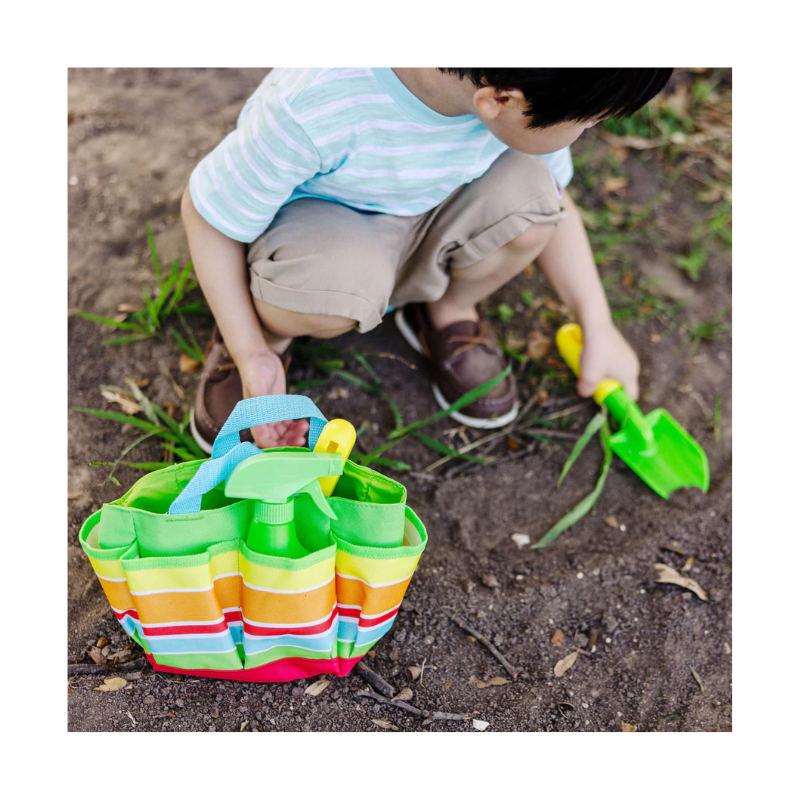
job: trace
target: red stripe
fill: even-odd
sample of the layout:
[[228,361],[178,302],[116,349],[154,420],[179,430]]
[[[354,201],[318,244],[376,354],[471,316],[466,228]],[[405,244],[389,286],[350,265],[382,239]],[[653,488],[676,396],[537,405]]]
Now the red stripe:
[[255,624],[245,621],[243,627],[244,631],[250,635],[264,638],[272,636],[293,635],[299,636],[324,633],[331,629],[335,616],[335,609],[333,609],[330,616],[325,620],[317,625],[291,628],[277,627]]
[[114,612],[118,620],[122,620],[125,616],[129,616],[134,619],[139,620],[138,612],[134,609],[130,609],[120,612]]
[[224,618],[227,623],[236,622],[242,622],[242,614],[241,609],[237,609],[233,610],[224,612]]
[[396,609],[378,617],[367,619],[359,619],[359,627],[364,628],[372,627],[380,625],[391,619],[397,615],[397,609]]
[[161,627],[149,627],[143,624],[143,631],[146,636],[166,636],[190,634],[211,633],[221,633],[228,630],[227,622],[223,622],[198,625],[181,625],[179,624]]
[[233,680],[258,683],[285,682],[326,674],[331,674],[343,677],[350,673],[360,658],[305,659],[296,657],[283,659],[258,667],[238,670],[188,670],[158,665],[151,654],[146,654],[149,662],[157,672],[192,675],[198,677]]

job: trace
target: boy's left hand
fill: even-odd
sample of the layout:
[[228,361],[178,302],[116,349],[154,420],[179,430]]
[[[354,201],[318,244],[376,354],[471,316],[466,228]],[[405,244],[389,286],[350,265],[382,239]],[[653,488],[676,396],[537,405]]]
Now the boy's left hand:
[[591,397],[601,380],[609,378],[620,382],[633,401],[637,401],[638,397],[639,362],[636,354],[612,322],[607,322],[583,328],[584,342],[581,358],[581,375],[577,388],[578,394],[584,397]]

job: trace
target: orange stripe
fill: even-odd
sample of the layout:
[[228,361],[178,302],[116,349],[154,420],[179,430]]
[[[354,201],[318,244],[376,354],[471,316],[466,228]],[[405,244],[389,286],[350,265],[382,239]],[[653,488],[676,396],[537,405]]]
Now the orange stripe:
[[361,613],[372,615],[382,613],[398,605],[401,601],[410,582],[411,577],[401,583],[393,584],[389,586],[373,588],[360,581],[351,579],[336,575],[336,588],[338,603],[345,605],[357,605],[362,607]]
[[239,575],[233,575],[214,580],[215,592],[217,597],[222,608],[228,608],[239,607],[241,602],[240,585],[241,584]]
[[135,602],[129,591],[127,582],[116,582],[106,581],[98,576],[102,587],[111,606],[118,610],[126,610],[135,607]]
[[142,624],[152,624],[170,622],[209,621],[216,620],[223,616],[220,603],[212,590],[204,592],[174,592],[135,596],[136,605]]
[[279,594],[254,590],[242,584],[242,612],[244,617],[251,621],[266,624],[287,624],[312,622],[328,616],[336,600],[334,581],[330,581],[326,585],[305,593],[291,594]]

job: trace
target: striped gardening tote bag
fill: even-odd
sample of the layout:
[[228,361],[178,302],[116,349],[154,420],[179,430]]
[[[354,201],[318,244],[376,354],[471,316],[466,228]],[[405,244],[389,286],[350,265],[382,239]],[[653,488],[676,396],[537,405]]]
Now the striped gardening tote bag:
[[428,539],[424,525],[406,503],[406,490],[400,483],[347,460],[333,494],[326,499],[333,518],[307,493],[294,498],[294,523],[302,554],[286,558],[249,549],[247,535],[256,512],[256,501],[226,496],[226,483],[237,466],[264,455],[253,443],[239,443],[239,431],[258,424],[287,419],[310,418],[309,448],[279,448],[266,453],[309,453],[327,421],[309,398],[295,395],[254,398],[239,402],[217,438],[211,459],[172,465],[144,476],[119,500],[105,505],[85,521],[79,537],[116,618],[158,671],[255,682],[287,681],[322,674],[346,675],[391,627]]

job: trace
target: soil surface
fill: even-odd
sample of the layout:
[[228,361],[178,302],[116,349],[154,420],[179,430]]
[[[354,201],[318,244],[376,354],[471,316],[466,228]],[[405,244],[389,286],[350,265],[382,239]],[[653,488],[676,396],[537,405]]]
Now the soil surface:
[[[431,538],[392,630],[364,661],[399,690],[408,686],[419,709],[464,713],[467,719],[424,724],[421,718],[355,695],[365,686],[358,674],[336,679],[317,697],[303,694],[312,681],[259,685],[157,674],[147,665],[134,671],[119,668],[71,677],[68,697],[70,730],[317,731],[340,730],[475,730],[474,720],[489,722],[489,731],[619,731],[633,725],[640,731],[719,731],[732,729],[731,646],[731,338],[728,332],[690,345],[686,330],[728,311],[731,293],[730,252],[714,249],[695,283],[675,267],[675,256],[688,251],[697,222],[714,210],[695,199],[715,179],[710,162],[696,161],[696,181],[686,175],[670,184],[659,152],[632,149],[623,155],[627,204],[656,202],[645,240],[622,244],[601,267],[619,297],[633,296],[640,281],[649,280],[653,295],[681,310],[673,316],[644,310],[619,324],[642,358],[641,404],[645,411],[665,406],[705,447],[711,467],[711,491],[681,490],[664,502],[615,459],[600,500],[592,512],[544,550],[516,545],[513,533],[536,539],[594,487],[603,455],[595,439],[558,490],[555,486],[572,441],[500,440],[496,463],[452,473],[453,462],[422,477],[420,471],[439,457],[417,441],[406,440],[385,455],[414,466],[413,474],[381,468],[408,486],[409,502],[426,524]],[[267,70],[74,70],[69,79],[69,307],[114,317],[120,304],[141,305],[140,287],[154,285],[144,229],[152,223],[162,261],[189,259],[178,207],[193,165],[234,127],[239,110]],[[79,527],[89,514],[122,494],[143,473],[123,467],[116,472],[120,487],[105,479],[109,468],[88,466],[90,461],[114,461],[136,435],[129,427],[69,411],[68,587],[69,664],[92,664],[86,652],[104,637],[113,653],[127,642],[78,543]],[[198,376],[179,371],[179,348],[171,338],[112,347],[101,344],[109,330],[71,314],[69,321],[69,407],[108,407],[99,391],[102,384],[122,385],[126,378],[149,380],[146,391],[154,401],[186,408]],[[402,356],[415,368],[384,355],[369,358],[408,422],[438,411],[420,363],[388,320],[367,336],[351,334],[328,343],[336,348]],[[333,377],[325,385],[302,390],[317,400],[324,414],[372,424],[359,443],[367,452],[382,443],[394,424],[388,405]],[[489,310],[503,301],[515,312],[503,332],[524,338],[532,325],[551,337],[558,323],[519,301],[521,291],[552,298],[541,277],[530,269],[490,301]],[[578,198],[587,208],[614,208],[586,172],[605,170],[609,147],[594,128],[574,149],[586,157],[574,183]],[[540,381],[526,372],[522,399],[544,388],[533,413],[545,417],[580,403],[563,372]],[[492,654],[449,619],[455,613],[488,638],[523,674],[503,685],[478,688],[476,679],[510,678]],[[706,602],[680,586],[654,583],[654,563],[665,563],[697,581],[709,594]],[[425,428],[428,434],[457,446],[479,437],[446,419]],[[580,433],[595,410],[589,401],[567,415],[566,432]],[[150,441],[130,456],[136,461],[160,460],[164,450]],[[580,651],[572,668],[557,678],[553,667],[577,647]],[[93,691],[114,674],[129,681],[121,691]],[[207,340],[212,320],[200,316],[191,322],[200,342]],[[291,383],[321,376],[303,365],[289,373]],[[407,669],[425,665],[422,676],[412,680]]]

